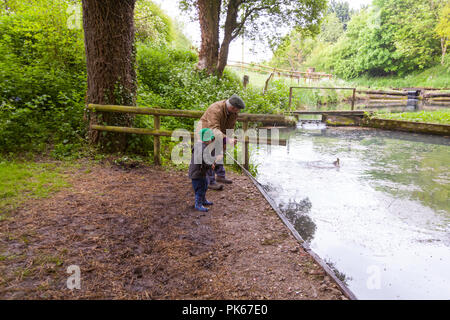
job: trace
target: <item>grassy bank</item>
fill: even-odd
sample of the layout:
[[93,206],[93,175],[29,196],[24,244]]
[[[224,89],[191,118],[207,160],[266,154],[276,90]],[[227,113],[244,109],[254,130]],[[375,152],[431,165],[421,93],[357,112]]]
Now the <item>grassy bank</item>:
[[373,114],[373,117],[383,119],[398,120],[418,122],[431,123],[443,124],[450,125],[450,109],[444,109],[446,110],[434,111],[406,112],[400,113],[378,112]]
[[446,89],[450,89],[450,70],[446,66],[438,65],[429,69],[403,76],[373,77],[361,77],[348,81],[349,84],[354,86],[371,88],[376,89],[405,88],[412,87],[420,87],[431,88]]

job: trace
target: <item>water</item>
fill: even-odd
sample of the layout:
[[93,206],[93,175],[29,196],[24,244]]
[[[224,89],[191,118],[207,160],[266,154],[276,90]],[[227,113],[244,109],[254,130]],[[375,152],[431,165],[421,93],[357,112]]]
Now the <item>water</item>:
[[[259,146],[252,149],[251,162],[257,166],[257,178],[314,251],[333,267],[359,299],[450,299],[450,139],[432,136],[365,129],[349,129],[325,128],[323,124],[310,123],[297,129],[280,132],[280,137],[288,139],[288,146]],[[336,167],[333,162],[340,158],[340,167]]]
[[[385,103],[381,103],[373,100],[368,102],[364,101],[355,103],[354,110],[374,111],[397,112],[409,112],[432,111],[438,111],[450,108],[450,103],[440,103],[434,104],[429,102],[425,103],[421,101],[414,103],[407,102],[406,100],[397,102]],[[351,110],[351,103],[339,103],[335,104],[302,106],[299,111],[303,110],[314,111],[318,110],[322,111],[339,110]]]

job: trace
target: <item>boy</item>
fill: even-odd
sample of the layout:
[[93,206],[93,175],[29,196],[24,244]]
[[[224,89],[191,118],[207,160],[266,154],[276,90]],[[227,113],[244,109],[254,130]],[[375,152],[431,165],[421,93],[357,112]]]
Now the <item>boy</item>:
[[[212,130],[208,128],[203,128],[199,133],[201,141],[197,142],[194,146],[192,153],[191,160],[189,168],[189,176],[192,180],[192,184],[195,194],[195,209],[202,212],[207,212],[209,208],[205,208],[204,205],[212,205],[213,203],[206,200],[206,193],[208,186],[208,181],[206,177],[207,171],[214,167],[214,163],[208,164],[205,160],[204,153],[207,146],[214,142],[214,135]],[[214,151],[210,153],[214,157]]]

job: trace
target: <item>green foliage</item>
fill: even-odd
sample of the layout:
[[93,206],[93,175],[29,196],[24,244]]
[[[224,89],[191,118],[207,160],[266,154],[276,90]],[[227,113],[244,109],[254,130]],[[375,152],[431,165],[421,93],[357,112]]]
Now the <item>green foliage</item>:
[[[0,30],[0,93],[0,153],[15,152],[49,152],[51,156],[59,159],[78,158],[85,148],[86,123],[83,119],[86,89],[86,74],[85,51],[81,23],[74,23],[74,18],[81,18],[81,2],[66,0],[30,0],[25,2],[17,1],[8,1],[1,5]],[[136,9],[137,40],[145,42],[153,42],[153,45],[166,46],[171,44],[182,47],[189,45],[180,34],[178,25],[174,25],[158,6],[147,0],[138,0]],[[170,70],[170,63],[164,66]]]
[[447,57],[445,66],[439,64],[426,70],[414,72],[404,76],[396,76],[370,77],[366,75],[348,81],[346,85],[368,87],[375,89],[398,88],[419,87],[450,88],[450,59]]
[[164,45],[174,40],[176,36],[174,27],[171,19],[163,13],[162,9],[156,4],[148,0],[137,0],[136,2],[134,14],[135,26],[135,37],[138,42],[150,42],[159,45]]
[[347,24],[350,20],[353,13],[354,12],[350,9],[349,4],[347,1],[339,1],[331,0],[329,4],[328,13],[332,13],[333,14],[338,18],[343,25],[344,29],[346,29]]
[[[444,1],[440,0],[433,1],[411,0],[374,0],[372,6],[353,15],[347,26],[346,31],[342,36],[337,31],[336,16],[330,16],[323,22],[321,32],[315,41],[308,44],[309,53],[297,69],[301,69],[307,66],[314,66],[317,70],[331,72],[345,79],[350,79],[366,75],[370,77],[404,75],[432,67],[438,63],[441,51],[440,42],[436,35],[439,15],[445,16],[442,9]],[[280,46],[279,50],[275,51],[273,61],[282,62],[276,65],[280,67],[288,65],[290,51]],[[330,12],[340,15],[337,11],[338,3],[332,2]],[[292,34],[284,43],[294,40],[296,35]],[[295,47],[302,48],[301,44]],[[301,40],[306,43],[306,39]]]
[[435,30],[439,37],[444,38],[450,39],[450,2],[448,3],[447,3],[445,7],[443,7],[439,15],[439,21],[437,25]]
[[[225,100],[235,93],[241,96],[247,105],[244,112],[253,113],[278,113],[287,109],[289,100],[289,86],[281,81],[274,81],[267,92],[263,97],[260,87],[249,86],[244,91],[239,76],[227,69],[222,77],[210,76],[204,72],[196,69],[197,57],[193,52],[167,47],[157,47],[141,44],[138,48],[138,78],[139,84],[137,106],[166,108],[167,109],[204,110],[216,101]],[[151,155],[153,150],[153,138],[149,136],[143,136],[135,135],[131,140],[129,150],[140,154]],[[194,119],[167,117],[161,117],[161,126],[166,129],[173,130],[180,128],[192,131],[194,126]],[[153,128],[153,118],[146,116],[136,116],[134,127]],[[164,145],[167,145],[169,149],[164,152],[166,156],[170,156],[170,148],[175,144],[165,139]]]
[[0,81],[2,85],[0,92],[0,152],[29,150],[42,151],[47,143],[58,143],[65,140],[79,141],[84,135],[84,127],[82,120],[85,86],[85,70],[84,47],[81,29],[68,28],[68,1],[32,1],[31,3],[11,5],[11,13],[0,17]]
[[337,42],[337,41],[342,35],[344,31],[344,26],[340,20],[336,15],[335,13],[330,13],[330,14],[326,16],[323,23],[321,27],[321,31],[318,37],[319,40],[324,42],[333,43]]
[[443,65],[445,65],[446,61],[445,59],[448,45],[450,40],[450,2],[448,2],[445,7],[443,7],[439,15],[439,21],[437,25],[435,30],[436,34],[440,37],[442,54],[441,63]]

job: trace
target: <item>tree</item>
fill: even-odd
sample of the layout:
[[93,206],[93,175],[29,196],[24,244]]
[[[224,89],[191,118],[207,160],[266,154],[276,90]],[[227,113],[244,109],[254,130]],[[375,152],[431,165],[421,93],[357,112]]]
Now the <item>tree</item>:
[[[87,103],[102,104],[135,105],[136,89],[134,34],[134,21],[133,17],[135,4],[135,0],[82,0],[86,58],[87,68]],[[90,141],[113,151],[122,150],[127,146],[127,135],[115,134],[110,134],[103,135],[92,129],[89,133]],[[133,123],[133,117],[126,114],[103,113],[98,115],[92,112],[89,120],[90,124],[106,123],[110,125],[129,126]]]
[[350,20],[353,13],[349,6],[349,3],[346,1],[340,2],[333,0],[331,0],[329,6],[328,11],[329,15],[330,13],[334,13],[344,26],[344,30],[346,30],[347,26],[347,24]]
[[417,69],[423,69],[436,63],[439,52],[439,44],[435,36],[434,30],[438,19],[439,1],[433,0],[375,0],[374,4],[379,5],[382,25],[383,35],[387,33],[392,35],[391,43],[395,49],[395,54],[400,57],[404,66],[406,71],[412,71]]
[[289,68],[292,70],[299,70],[304,62],[310,54],[313,49],[315,45],[316,40],[312,38],[311,34],[307,32],[300,32],[294,29],[289,35],[285,37],[281,43],[274,52],[272,59],[270,63],[272,66],[280,68]]
[[[226,65],[230,43],[237,37],[244,34],[248,37],[253,38],[259,36],[263,38],[273,40],[281,38],[281,32],[290,27],[294,27],[318,31],[319,22],[326,7],[326,0],[239,0],[181,0],[181,8],[185,10],[191,10],[195,8],[200,25],[202,39],[200,48],[198,68],[204,70],[210,74],[221,76]],[[223,36],[220,44],[219,29],[223,28]],[[219,21],[224,21],[223,25]]]
[[154,44],[160,45],[169,43],[173,40],[175,32],[173,24],[171,20],[162,10],[158,5],[149,0],[136,0],[134,16],[135,24],[135,37],[137,41],[144,42],[148,41]]
[[337,17],[335,13],[331,13],[326,16],[321,26],[321,31],[319,35],[319,39],[325,42],[334,43],[341,37],[344,32],[344,26],[340,19]]
[[448,4],[440,11],[440,15],[438,25],[437,25],[435,30],[441,41],[441,47],[442,53],[441,60],[441,64],[444,65],[444,60],[446,53],[450,36],[450,3],[446,3]]

